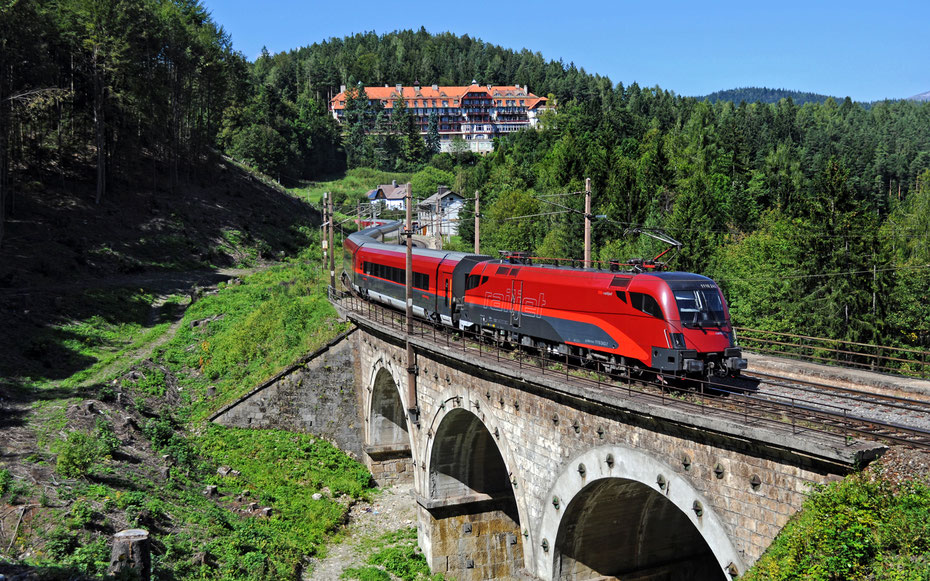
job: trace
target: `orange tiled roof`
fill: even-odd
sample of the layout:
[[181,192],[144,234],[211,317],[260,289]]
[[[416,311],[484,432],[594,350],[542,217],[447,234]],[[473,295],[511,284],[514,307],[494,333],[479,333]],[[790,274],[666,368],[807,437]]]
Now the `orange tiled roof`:
[[[383,100],[385,108],[392,108],[395,99],[402,96],[406,101],[424,99],[444,99],[448,101],[448,106],[437,102],[437,106],[453,108],[461,107],[461,101],[468,93],[481,93],[491,99],[508,98],[525,98],[527,108],[533,108],[546,101],[546,97],[540,97],[528,92],[524,88],[517,85],[513,86],[490,86],[474,84],[468,86],[440,86],[436,89],[431,86],[421,86],[417,88],[413,86],[401,87],[399,93],[396,86],[382,87],[364,87],[365,93],[369,100]],[[345,108],[345,92],[340,92],[330,102],[331,109],[335,110]]]

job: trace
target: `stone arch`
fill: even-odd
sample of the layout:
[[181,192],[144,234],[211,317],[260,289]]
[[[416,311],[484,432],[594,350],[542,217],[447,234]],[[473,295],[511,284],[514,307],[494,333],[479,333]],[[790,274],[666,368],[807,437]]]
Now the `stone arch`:
[[622,578],[683,580],[700,579],[729,579],[728,573],[742,573],[744,568],[738,552],[731,541],[727,526],[714,512],[705,498],[687,481],[662,462],[647,454],[622,446],[604,446],[589,451],[576,458],[562,470],[546,500],[539,535],[534,544],[537,572],[543,579],[581,579],[593,576],[617,576]]
[[401,399],[400,390],[389,370],[384,367],[379,367],[375,373],[371,386],[368,428],[369,434],[368,443],[372,446],[396,446],[405,444],[409,446],[410,438],[404,403]]
[[417,481],[413,459],[415,455],[415,442],[410,432],[403,391],[397,378],[398,374],[389,361],[385,362],[383,358],[377,360],[371,368],[365,399],[365,448],[366,464],[378,485],[412,482]]
[[428,492],[430,500],[446,500],[462,497],[499,496],[503,494],[513,495],[509,472],[495,439],[478,416],[467,410],[457,408],[448,412],[442,419],[433,437],[428,466],[429,471]]
[[441,572],[463,580],[494,579],[513,579],[525,565],[521,527],[522,505],[517,495],[503,436],[498,427],[487,427],[484,414],[455,406],[462,400],[452,395],[433,417],[427,454],[427,476],[423,491],[421,523],[428,523],[421,531],[420,541],[425,553],[430,554],[430,565],[434,572]]

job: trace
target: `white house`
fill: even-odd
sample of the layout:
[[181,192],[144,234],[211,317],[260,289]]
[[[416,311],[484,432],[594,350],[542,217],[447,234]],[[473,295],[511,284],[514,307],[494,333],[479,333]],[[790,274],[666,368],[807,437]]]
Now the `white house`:
[[446,236],[457,235],[460,215],[465,203],[465,199],[445,186],[439,186],[437,193],[432,195],[417,204],[417,211],[419,230],[421,234],[429,236],[441,235]]
[[367,193],[367,197],[372,203],[377,202],[383,203],[386,209],[395,209],[406,210],[405,200],[407,195],[407,184],[397,184],[395,179],[391,184],[381,185]]

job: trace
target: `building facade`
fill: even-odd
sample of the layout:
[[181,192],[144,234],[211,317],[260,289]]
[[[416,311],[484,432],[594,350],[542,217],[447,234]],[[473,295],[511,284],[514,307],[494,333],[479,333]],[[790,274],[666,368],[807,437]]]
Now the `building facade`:
[[453,236],[458,234],[460,214],[464,208],[465,200],[461,195],[444,186],[439,186],[437,193],[430,196],[417,205],[417,216],[419,233],[428,236]]
[[[493,150],[493,137],[537,125],[539,113],[546,109],[546,98],[537,96],[529,92],[527,86],[502,86],[480,85],[474,83],[469,86],[405,86],[363,87],[364,92],[372,105],[379,104],[389,116],[396,100],[402,98],[421,134],[425,136],[428,130],[431,116],[436,115],[441,151],[452,151],[453,140],[460,136],[471,151],[480,153]],[[335,119],[342,123],[346,101],[346,88],[342,85],[341,92],[330,101],[330,109]]]

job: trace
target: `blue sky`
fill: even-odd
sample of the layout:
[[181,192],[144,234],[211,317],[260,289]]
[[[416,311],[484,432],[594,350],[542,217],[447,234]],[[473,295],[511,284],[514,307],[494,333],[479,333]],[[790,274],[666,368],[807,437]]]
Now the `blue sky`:
[[204,0],[204,5],[231,36],[235,47],[252,61],[265,45],[272,54],[331,38],[372,30],[380,34],[423,26],[432,33],[450,31],[516,50],[526,48],[540,53],[548,60],[562,60],[619,82],[661,87],[683,95],[702,95],[716,90],[748,86],[764,86],[815,92],[866,101],[888,98],[904,98],[930,90],[930,0],[763,2],[698,1],[632,2],[541,0],[521,2],[386,0],[305,1],[287,0]]

